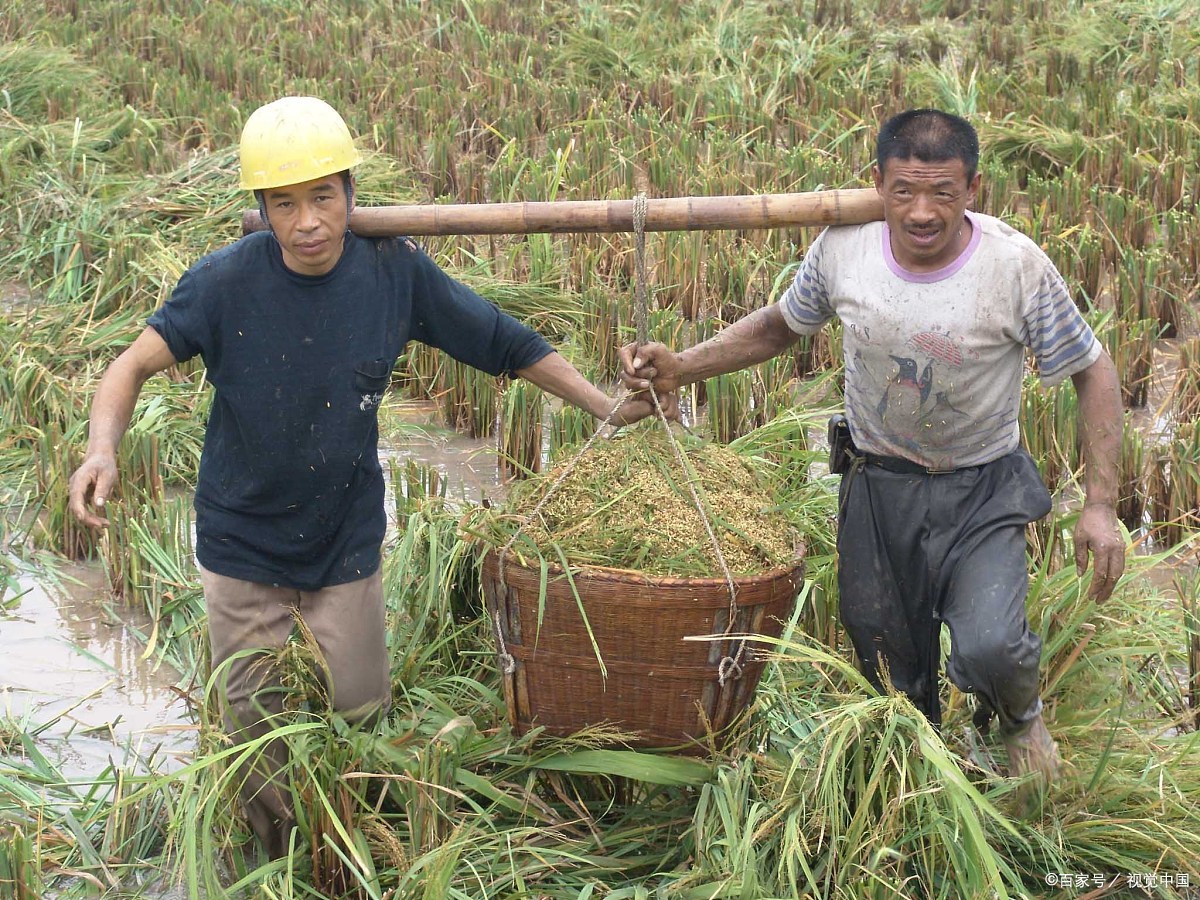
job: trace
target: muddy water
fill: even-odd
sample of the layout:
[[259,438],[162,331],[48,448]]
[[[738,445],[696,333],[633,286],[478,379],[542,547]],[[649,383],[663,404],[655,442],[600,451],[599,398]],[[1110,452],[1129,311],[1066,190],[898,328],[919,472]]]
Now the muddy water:
[[58,587],[25,573],[18,577],[22,594],[14,607],[0,615],[0,713],[25,733],[38,732],[39,749],[70,777],[96,776],[112,761],[125,761],[127,747],[143,759],[157,751],[164,766],[176,765],[194,743],[185,701],[173,688],[179,676],[170,667],[141,659],[143,646],[131,629],[143,629],[149,624],[131,610],[120,610],[120,618],[106,610],[107,593],[103,574],[97,566],[63,565],[58,572]]
[[392,511],[390,466],[393,462],[402,468],[409,460],[436,470],[446,487],[447,496],[456,500],[479,503],[484,499],[495,499],[503,493],[504,487],[498,472],[494,439],[473,439],[435,425],[438,413],[435,405],[427,402],[405,401],[388,404],[387,419],[391,426],[381,425],[380,458],[387,481],[389,517]]

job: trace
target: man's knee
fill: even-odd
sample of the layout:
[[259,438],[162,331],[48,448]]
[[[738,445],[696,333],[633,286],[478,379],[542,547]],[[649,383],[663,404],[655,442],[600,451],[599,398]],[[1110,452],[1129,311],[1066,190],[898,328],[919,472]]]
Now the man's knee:
[[975,690],[981,687],[1017,682],[1025,683],[1029,678],[1036,678],[1040,662],[1041,643],[1037,636],[1027,631],[1016,636],[997,632],[984,632],[967,636],[954,635],[952,641],[952,658],[951,673],[959,687],[965,690]]
[[370,725],[378,721],[386,714],[391,702],[390,677],[388,665],[370,667],[372,671],[357,670],[351,674],[344,674],[332,686],[332,708],[347,721]]

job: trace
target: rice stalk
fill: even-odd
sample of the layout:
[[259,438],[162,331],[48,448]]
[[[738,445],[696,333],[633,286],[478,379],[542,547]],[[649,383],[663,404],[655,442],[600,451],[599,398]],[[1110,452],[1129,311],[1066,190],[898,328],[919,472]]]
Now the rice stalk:
[[1182,573],[1175,575],[1173,582],[1184,613],[1184,629],[1186,637],[1187,681],[1186,685],[1188,706],[1191,712],[1191,727],[1193,731],[1200,731],[1200,577],[1194,572],[1190,575]]
[[564,404],[550,413],[548,459],[553,462],[585,443],[596,430],[596,420],[590,414],[571,405]]
[[1169,487],[1165,515],[1165,538],[1168,543],[1179,543],[1187,534],[1200,530],[1200,418],[1178,423],[1168,451]]
[[523,379],[515,379],[504,389],[499,398],[498,452],[498,464],[502,478],[526,478],[540,471],[542,458],[544,395],[540,389]]
[[1164,408],[1168,406],[1176,422],[1186,422],[1200,418],[1200,338],[1189,338],[1178,345],[1178,366],[1175,379],[1168,396],[1164,403]]

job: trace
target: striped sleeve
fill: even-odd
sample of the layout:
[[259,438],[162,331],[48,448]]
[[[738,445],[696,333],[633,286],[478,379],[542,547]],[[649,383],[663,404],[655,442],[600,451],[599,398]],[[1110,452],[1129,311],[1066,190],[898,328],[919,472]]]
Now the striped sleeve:
[[1061,276],[1047,258],[1042,277],[1039,282],[1034,296],[1027,298],[1024,316],[1025,342],[1031,349],[1037,362],[1040,379],[1045,386],[1052,386],[1093,364],[1103,351],[1101,345],[1075,305]]
[[809,248],[792,283],[779,300],[780,311],[792,332],[803,335],[817,333],[835,314],[829,300],[822,264],[824,253],[824,239],[826,232],[822,232]]

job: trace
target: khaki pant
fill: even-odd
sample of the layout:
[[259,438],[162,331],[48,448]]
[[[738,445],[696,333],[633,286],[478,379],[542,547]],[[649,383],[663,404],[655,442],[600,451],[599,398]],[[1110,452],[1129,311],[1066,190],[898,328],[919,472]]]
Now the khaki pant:
[[[302,591],[247,582],[199,568],[208,612],[212,665],[222,700],[224,725],[235,744],[255,740],[282,724],[283,692],[274,663],[276,651],[284,646],[300,615],[316,640],[325,665],[325,684],[333,708],[350,721],[363,719],[386,709],[390,699],[389,665],[386,650],[381,572],[367,578],[314,591]],[[241,802],[251,827],[271,859],[286,854],[295,819],[287,786],[280,776],[287,766],[286,747],[282,742],[269,742],[259,757],[239,772]]]

